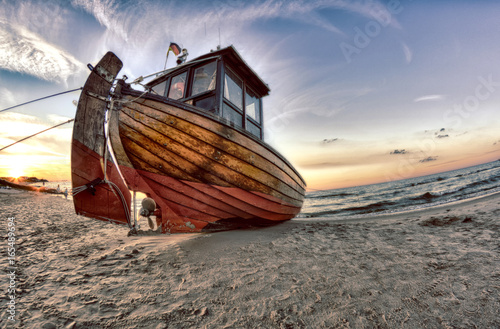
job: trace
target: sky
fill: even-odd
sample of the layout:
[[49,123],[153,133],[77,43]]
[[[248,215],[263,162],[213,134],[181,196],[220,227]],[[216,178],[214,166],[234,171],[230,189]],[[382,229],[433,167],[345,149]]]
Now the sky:
[[[96,64],[107,51],[113,51],[124,63],[123,73],[131,79],[162,70],[169,43],[174,41],[188,50],[191,59],[220,46],[233,45],[246,61],[272,89],[264,101],[265,140],[288,159],[306,180],[309,190],[331,189],[403,179],[457,169],[500,159],[500,1],[383,0],[251,1],[233,0],[199,1],[35,0],[0,0],[0,110],[23,102],[83,86],[88,75],[87,63]],[[70,179],[71,123],[0,151],[0,176],[28,175],[51,180]],[[79,92],[74,92],[0,113],[0,148],[39,131],[74,118]],[[168,66],[175,66],[175,59],[170,55]]]

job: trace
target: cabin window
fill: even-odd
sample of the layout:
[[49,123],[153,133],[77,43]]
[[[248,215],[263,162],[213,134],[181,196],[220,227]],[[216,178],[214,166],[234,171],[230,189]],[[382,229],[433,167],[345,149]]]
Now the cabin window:
[[225,103],[223,105],[223,113],[222,117],[223,117],[233,123],[238,127],[242,127],[243,115],[238,111],[234,109],[230,106]]
[[215,96],[212,96],[208,97],[197,99],[194,100],[193,105],[204,109],[209,111],[214,112],[215,104]]
[[261,138],[261,128],[257,125],[251,122],[252,121],[247,121],[247,125],[246,127],[247,131],[248,131],[254,135],[260,138]]
[[216,63],[215,61],[208,64],[202,66],[196,69],[195,68],[193,83],[192,92],[192,96],[194,96],[204,92],[214,90],[216,85]]
[[242,109],[242,82],[234,75],[227,69],[225,76],[224,91],[224,97],[237,107],[237,108]]
[[247,88],[247,90],[245,94],[245,108],[247,116],[252,119],[259,123],[261,122],[260,113],[260,99],[256,97],[256,95]]
[[173,77],[170,86],[168,97],[177,100],[183,98],[184,98],[186,79],[187,72],[185,72],[180,74]]
[[167,83],[167,80],[166,80],[161,83],[152,87],[153,92],[156,94],[161,95],[159,96],[164,96]]

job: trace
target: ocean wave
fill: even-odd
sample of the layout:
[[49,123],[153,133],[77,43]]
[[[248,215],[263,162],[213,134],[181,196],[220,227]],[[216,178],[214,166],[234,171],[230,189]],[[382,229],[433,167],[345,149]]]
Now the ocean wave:
[[296,217],[299,218],[306,218],[321,217],[325,217],[335,215],[343,212],[346,211],[342,209],[339,209],[335,210],[331,210],[316,212],[305,212],[301,213]]
[[430,179],[420,182],[414,182],[404,187],[413,187],[425,185],[444,181],[449,179],[449,177],[439,177]]
[[419,200],[431,201],[437,198],[441,197],[441,195],[437,195],[430,192],[427,192],[419,196],[412,198],[410,198],[410,200],[421,201]]
[[378,212],[387,210],[391,208],[391,206],[394,206],[398,204],[397,202],[387,201],[380,201],[382,202],[378,202],[370,204],[365,206],[355,207],[346,208],[345,211],[348,211],[357,213],[362,214],[367,213]]
[[459,190],[461,192],[470,189],[476,189],[479,187],[484,186],[483,190],[488,190],[497,186],[490,187],[489,185],[497,183],[500,179],[500,175],[498,175],[489,178],[474,182],[468,184],[463,187]]
[[441,204],[464,200],[500,191],[500,162],[480,165],[425,177],[411,178],[405,181],[397,181],[337,190],[311,192],[306,198],[303,210],[299,217],[303,218],[322,217],[336,217],[340,218],[359,217],[404,211],[409,210],[430,207]]
[[359,194],[349,193],[345,193],[339,192],[341,193],[335,193],[323,195],[313,196],[310,195],[306,195],[306,198],[311,199],[323,199],[339,197],[344,197],[355,196]]

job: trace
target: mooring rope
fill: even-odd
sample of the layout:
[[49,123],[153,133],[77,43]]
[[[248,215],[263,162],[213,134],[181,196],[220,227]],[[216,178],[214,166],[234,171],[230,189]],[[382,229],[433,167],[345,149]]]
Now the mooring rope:
[[[76,91],[81,90],[83,90],[83,87],[79,87],[81,88],[78,88],[62,92],[47,96],[33,100],[20,104],[7,108],[0,110],[0,113],[6,111],[25,105],[46,99],[57,96]],[[18,143],[33,137],[37,135],[52,129],[71,122],[75,119],[71,119],[65,122],[46,129],[24,138],[19,140],[0,149],[1,152],[3,150]]]
[[15,108],[32,103],[38,101],[53,97],[68,93],[80,90],[83,90],[83,87],[79,87],[81,88],[78,88],[55,94],[47,96],[37,99],[20,104],[14,106],[1,110],[0,109],[0,113]]
[[[105,164],[104,175],[104,180],[101,180],[98,184],[102,183],[106,183],[115,195],[121,202],[123,206],[126,217],[127,223],[130,229],[134,228],[133,227],[130,211],[127,206],[127,203],[125,198],[118,186],[107,178],[106,166],[107,160],[107,144],[106,147],[104,160]],[[76,91],[83,90],[83,87],[74,89],[58,93],[40,98],[0,110],[0,113],[6,111],[25,105],[53,97]],[[0,149],[1,151],[9,147],[47,131],[68,123],[72,122],[76,119],[71,119],[67,121],[56,125],[19,140]],[[72,189],[72,195],[74,196],[90,188],[90,185],[82,185],[84,186],[79,186]],[[135,99],[119,102],[124,104],[135,101],[139,99],[145,94],[147,93],[147,89],[145,92]],[[113,109],[113,104],[114,100],[111,98],[111,112]],[[107,136],[106,144],[109,137]],[[106,135],[109,135],[106,130]],[[106,124],[107,122],[103,123]]]
[[1,151],[7,148],[23,141],[33,137],[49,130],[53,129],[62,125],[67,124],[74,121],[76,119],[71,119],[67,121],[56,125],[41,131],[27,137],[21,139],[0,149],[0,151]]
[[[108,179],[106,170],[107,166],[107,162],[108,142],[109,134],[105,127],[106,139],[106,147],[104,157],[104,179],[99,183],[107,183],[110,189],[121,202],[123,206],[126,217],[127,223],[130,229],[134,228],[130,212],[130,209],[128,209],[126,199],[116,184]],[[84,89],[82,87],[74,89],[50,95],[0,110],[0,113],[19,107],[39,101],[61,95]],[[57,127],[74,121],[76,119],[72,119],[43,130],[27,137],[23,138],[0,149],[1,152],[9,147]],[[119,101],[112,98],[110,99],[111,107],[108,113],[110,113],[113,109],[114,102],[116,102],[124,105],[130,103],[135,102],[143,97],[143,96],[150,91],[146,90],[139,96],[129,100],[121,100]],[[90,188],[87,184],[82,186],[79,186],[72,189],[72,195],[74,196]],[[145,77],[141,77],[132,83],[139,84]],[[105,118],[106,122],[103,123],[106,124],[108,118]],[[148,77],[153,76],[152,75],[146,76]]]
[[84,185],[77,187],[73,188],[71,194],[74,196],[83,191],[87,189],[88,187],[85,185]]

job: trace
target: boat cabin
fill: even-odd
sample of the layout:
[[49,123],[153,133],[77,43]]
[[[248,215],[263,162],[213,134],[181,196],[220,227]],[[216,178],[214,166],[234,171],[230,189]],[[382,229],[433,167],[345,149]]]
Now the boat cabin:
[[160,76],[151,81],[147,85],[153,93],[189,104],[197,107],[224,118],[232,125],[246,130],[257,137],[263,140],[263,118],[261,98],[269,94],[270,89],[244,61],[232,45],[226,48],[211,52],[166,71]]

